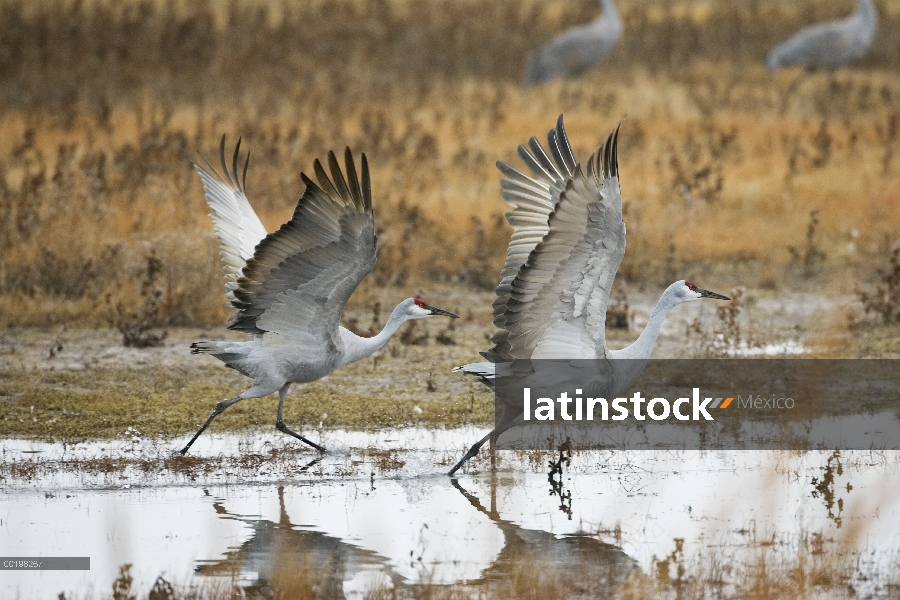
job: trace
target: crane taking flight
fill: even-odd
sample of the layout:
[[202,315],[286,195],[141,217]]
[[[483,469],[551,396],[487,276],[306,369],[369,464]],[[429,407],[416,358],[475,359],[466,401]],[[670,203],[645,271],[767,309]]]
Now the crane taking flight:
[[864,56],[872,44],[877,24],[877,16],[871,0],[858,0],[856,10],[847,18],[814,25],[804,28],[771,50],[767,58],[768,68],[773,71],[786,66],[803,66],[809,69],[827,69],[832,70]]
[[601,17],[590,23],[572,28],[560,34],[530,57],[526,66],[525,87],[534,85],[560,77],[577,77],[611,53],[621,37],[623,27],[622,20],[612,0],[599,0],[603,11]]
[[279,394],[276,428],[324,453],[325,449],[288,428],[282,421],[283,404],[290,384],[315,381],[337,369],[375,353],[405,321],[441,315],[458,317],[452,313],[430,306],[418,297],[402,300],[392,312],[383,330],[372,338],[362,338],[340,326],[341,315],[350,296],[376,263],[376,243],[369,170],[365,153],[361,158],[361,181],[349,147],[345,151],[345,177],[333,152],[328,153],[329,178],[319,160],[314,161],[315,181],[300,173],[306,187],[290,220],[276,232],[268,235],[244,193],[249,154],[241,178],[238,174],[239,140],[235,150],[230,171],[224,157],[225,137],[219,146],[223,176],[207,162],[208,170],[195,164],[203,183],[216,235],[220,241],[228,305],[236,309],[228,328],[256,336],[251,341],[204,341],[191,344],[192,353],[209,353],[253,380],[253,385],[239,396],[217,403],[209,418],[180,452],[184,454],[219,413],[241,400]]
[[[493,306],[494,323],[499,329],[491,339],[493,347],[482,354],[489,362],[472,363],[453,370],[473,375],[492,388],[497,364],[522,359],[608,359],[609,379],[623,391],[639,377],[642,361],[649,359],[664,319],[671,309],[682,303],[707,298],[730,300],[725,296],[702,289],[687,280],[674,281],[663,293],[638,339],[623,350],[610,350],[605,343],[605,322],[611,287],[625,251],[625,235],[617,161],[618,126],[590,156],[585,166],[576,162],[560,115],[555,128],[548,132],[549,155],[534,136],[526,146],[520,145],[517,152],[532,173],[531,177],[500,161],[496,164],[505,177],[501,182],[504,199],[515,208],[505,216],[514,230]],[[448,474],[452,475],[469,459],[477,455],[482,445],[512,426],[518,411],[504,410],[495,429],[473,446]]]

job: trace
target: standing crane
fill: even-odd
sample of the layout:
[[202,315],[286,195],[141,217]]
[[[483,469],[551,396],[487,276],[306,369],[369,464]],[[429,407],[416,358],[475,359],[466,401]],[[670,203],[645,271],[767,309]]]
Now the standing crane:
[[217,403],[208,419],[180,452],[183,456],[214,418],[230,406],[243,400],[279,393],[276,428],[325,453],[325,449],[288,428],[282,420],[284,399],[291,384],[315,381],[337,369],[368,356],[379,350],[405,321],[443,315],[456,318],[454,314],[431,306],[419,298],[409,298],[396,305],[382,331],[371,338],[360,337],[339,325],[348,298],[376,263],[376,242],[368,163],[364,153],[361,158],[361,182],[349,147],[345,151],[345,177],[333,152],[328,152],[330,178],[317,158],[314,163],[315,182],[301,172],[305,188],[290,220],[274,233],[268,234],[246,198],[245,185],[249,154],[244,164],[242,178],[238,174],[240,139],[234,151],[231,171],[225,161],[225,136],[219,147],[223,176],[207,161],[208,170],[195,164],[203,183],[224,267],[227,304],[236,310],[227,327],[254,335],[251,341],[202,341],[191,344],[192,353],[209,353],[254,381],[252,386],[238,396]]
[[578,77],[593,65],[598,63],[612,51],[620,39],[623,27],[622,20],[612,0],[600,0],[600,5],[603,11],[601,17],[590,23],[572,28],[560,34],[530,57],[527,64],[524,83],[527,87],[561,77]]
[[847,18],[814,25],[804,28],[785,41],[779,44],[770,51],[767,58],[768,69],[773,71],[786,66],[803,66],[809,69],[824,69],[833,70],[847,63],[861,58],[869,49],[873,41],[877,24],[877,15],[871,0],[857,0],[856,10]]
[[[584,167],[574,159],[560,114],[555,128],[548,132],[549,155],[534,136],[517,151],[532,173],[531,177],[503,162],[496,163],[504,178],[501,183],[504,198],[514,209],[505,216],[514,229],[493,305],[494,324],[500,329],[491,337],[493,348],[481,354],[490,361],[464,365],[453,370],[475,376],[492,388],[498,364],[521,359],[601,359],[609,363],[607,398],[627,388],[636,380],[650,356],[665,317],[677,305],[706,298],[731,300],[727,297],[701,288],[686,280],[675,281],[663,293],[638,339],[623,350],[609,350],[605,341],[606,314],[612,283],[625,252],[626,243],[617,162],[618,126],[590,156]],[[448,474],[453,475],[467,460],[477,455],[484,443],[493,442],[521,416],[521,407],[505,407],[495,429],[473,445]]]

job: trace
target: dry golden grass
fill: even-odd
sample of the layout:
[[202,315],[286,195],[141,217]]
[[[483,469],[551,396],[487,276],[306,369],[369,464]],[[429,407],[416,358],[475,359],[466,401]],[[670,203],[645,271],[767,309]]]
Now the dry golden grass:
[[[900,159],[894,156],[900,133],[900,50],[890,39],[900,24],[897,7],[880,2],[881,28],[872,53],[851,70],[805,76],[794,86],[797,72],[766,73],[762,60],[769,46],[802,24],[847,12],[825,1],[678,2],[648,9],[645,2],[621,0],[627,35],[611,59],[578,81],[557,82],[525,92],[518,83],[527,54],[562,28],[597,16],[594,2],[345,0],[337,3],[238,2],[226,5],[137,2],[121,4],[3,3],[0,13],[0,326],[75,322],[91,326],[116,323],[142,311],[149,288],[160,296],[159,324],[211,324],[223,320],[220,268],[199,180],[190,165],[198,150],[214,159],[221,133],[242,137],[253,156],[248,175],[248,193],[267,227],[275,228],[288,217],[302,190],[298,175],[331,148],[367,152],[372,168],[380,251],[376,272],[363,285],[363,298],[385,284],[426,291],[439,282],[492,288],[509,239],[494,160],[516,161],[515,146],[548,129],[562,111],[577,155],[584,157],[626,113],[620,144],[621,177],[630,237],[621,275],[639,285],[726,269],[747,286],[809,285],[847,294],[878,277],[876,269],[900,233]],[[144,280],[151,259],[163,265],[148,286]],[[810,214],[817,209],[818,222],[812,241],[806,237]]]

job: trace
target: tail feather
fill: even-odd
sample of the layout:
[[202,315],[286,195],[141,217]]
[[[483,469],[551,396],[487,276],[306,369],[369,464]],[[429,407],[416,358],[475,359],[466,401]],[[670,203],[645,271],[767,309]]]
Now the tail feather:
[[192,354],[206,353],[210,354],[219,360],[225,363],[227,367],[234,369],[249,377],[254,377],[248,370],[248,366],[245,362],[246,356],[245,352],[235,351],[242,349],[240,343],[236,344],[232,342],[216,341],[203,341],[192,343],[190,347]]
[[480,362],[478,363],[472,363],[454,368],[452,372],[460,372],[477,377],[482,383],[489,387],[493,388],[493,383],[495,376],[495,364],[490,362]]
[[224,344],[221,342],[199,341],[201,342],[195,342],[190,345],[191,351],[192,354],[207,353],[214,355],[224,350]]

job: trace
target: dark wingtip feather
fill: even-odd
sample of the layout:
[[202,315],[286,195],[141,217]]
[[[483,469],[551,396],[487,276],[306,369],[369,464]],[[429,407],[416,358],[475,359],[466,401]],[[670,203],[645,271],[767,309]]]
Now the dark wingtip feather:
[[304,173],[301,172],[301,180],[307,188],[318,188],[319,186],[313,181]]
[[241,184],[241,190],[245,192],[246,188],[246,176],[249,164],[250,152],[248,151],[243,169],[242,179]]
[[616,127],[610,135],[608,141],[608,152],[606,158],[605,168],[609,174],[609,177],[618,177],[617,145],[620,128],[624,119],[620,120]]
[[602,145],[595,150],[590,165],[595,177],[606,179],[617,178],[618,174],[617,149],[618,135],[622,122],[621,120],[614,130],[610,132]]
[[315,176],[319,185],[315,185],[309,178],[304,176],[304,183],[316,189],[322,189],[327,194],[337,194],[337,190],[329,177],[325,171],[321,162],[318,158],[315,159],[313,164]]
[[563,116],[561,113],[558,117],[556,124],[553,128],[549,130],[547,135],[548,143],[551,148],[551,150],[555,150],[556,145],[560,135],[561,130],[564,136],[563,120]]
[[362,187],[362,192],[365,210],[372,211],[371,183],[369,169],[366,154],[362,152],[361,157]]
[[563,120],[563,115],[560,113],[557,124],[557,139],[559,146],[561,156],[566,167],[569,173],[573,173],[577,165],[574,154],[567,136]]
[[557,121],[556,126],[548,132],[548,144],[552,153],[557,168],[562,176],[567,176],[574,172],[577,165],[571,147],[567,138],[563,121],[563,114],[559,114]]
[[220,142],[220,161],[222,169],[224,173],[224,177],[230,184],[234,185],[225,160],[225,150],[226,134],[223,134],[222,138]]
[[246,179],[249,163],[250,153],[248,152],[244,163],[242,175],[239,176],[238,166],[239,152],[241,141],[240,137],[238,141],[232,157],[232,165],[230,169],[226,162],[225,155],[226,134],[223,135],[220,141],[219,153],[220,163],[222,171],[221,173],[213,164],[202,155],[198,149],[197,153],[206,167],[201,166],[198,162],[194,162],[195,167],[211,174],[221,181],[225,182],[239,191],[245,193],[246,187]]
[[329,151],[328,156],[329,169],[331,172],[332,180],[339,196],[346,201],[350,199],[352,195],[333,151]]
[[240,182],[238,178],[238,163],[239,153],[241,142],[240,136],[235,148],[232,159],[232,172],[228,179],[233,179],[235,185],[239,190],[241,189]]
[[345,151],[344,155],[345,161],[346,176],[350,191],[350,195],[355,206],[360,209],[364,208],[364,202],[362,195],[354,161],[352,153],[349,147],[345,147]]
[[618,177],[618,170],[617,147],[619,133],[622,121],[620,121],[616,128],[614,132],[614,136],[612,141],[611,160],[611,172],[613,177]]

